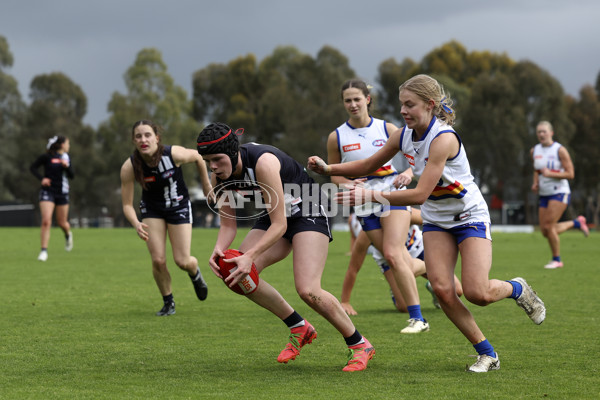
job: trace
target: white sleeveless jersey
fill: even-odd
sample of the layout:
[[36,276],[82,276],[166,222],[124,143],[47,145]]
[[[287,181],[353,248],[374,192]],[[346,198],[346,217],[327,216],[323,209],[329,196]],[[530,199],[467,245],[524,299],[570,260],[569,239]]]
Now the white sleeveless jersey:
[[422,253],[424,249],[422,232],[418,225],[413,224],[409,228],[408,235],[406,243],[407,248],[411,257],[416,259]]
[[453,158],[446,161],[441,178],[428,198],[421,207],[421,212],[424,222],[438,226],[444,229],[448,229],[469,223],[478,222],[491,223],[487,205],[470,171],[470,167],[464,147],[460,138],[453,128],[434,117],[431,122],[426,133],[421,140],[413,141],[413,130],[405,127],[400,137],[400,149],[410,164],[417,181],[422,175],[428,160],[431,143],[437,136],[445,132],[451,132],[459,139],[460,148],[458,154]]
[[[553,142],[550,146],[544,146],[540,143],[536,144],[533,149],[533,157],[534,169],[539,172],[543,168],[547,168],[554,172],[565,172],[558,153],[562,145],[557,142]],[[550,196],[556,194],[563,193],[567,194],[571,193],[569,184],[567,179],[560,179],[545,177],[539,174],[538,192],[540,196]]]
[[[365,159],[369,157],[379,150],[388,141],[389,135],[386,129],[386,125],[385,121],[371,117],[371,121],[368,126],[360,128],[354,128],[347,122],[339,126],[336,130],[338,146],[341,158],[341,163],[352,161]],[[350,179],[363,178],[369,179],[364,185],[372,190],[390,191],[396,190],[393,185],[397,172],[390,160],[371,175],[362,177],[346,177]],[[382,209],[382,205],[378,203],[367,203],[360,206],[355,206],[355,213],[359,216],[366,216],[377,212]]]

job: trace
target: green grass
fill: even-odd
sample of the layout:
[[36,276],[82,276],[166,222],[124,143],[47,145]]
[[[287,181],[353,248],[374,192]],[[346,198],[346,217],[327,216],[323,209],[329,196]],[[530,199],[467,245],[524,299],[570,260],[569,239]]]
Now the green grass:
[[[4,228],[0,230],[0,290],[2,309],[0,316],[0,399],[195,399],[208,398],[231,399],[375,399],[596,398],[600,384],[598,331],[600,326],[596,310],[600,303],[598,262],[600,234],[594,232],[586,239],[577,231],[561,235],[564,270],[546,270],[541,267],[549,260],[548,246],[540,234],[494,234],[494,264],[490,277],[505,279],[523,275],[547,303],[547,319],[540,327],[533,324],[510,298],[485,308],[469,305],[479,325],[501,356],[502,369],[486,374],[465,374],[464,366],[473,362],[474,349],[441,312],[434,309],[422,278],[418,280],[424,314],[431,324],[431,332],[417,335],[399,335],[407,316],[394,311],[385,282],[372,260],[368,258],[358,279],[351,303],[360,314],[352,318],[358,328],[374,345],[378,352],[365,372],[351,374],[340,371],[346,361],[346,347],[339,333],[300,300],[293,288],[290,258],[267,269],[261,274],[320,332],[317,340],[303,349],[301,357],[286,365],[278,364],[275,359],[287,340],[288,330],[276,317],[229,290],[210,271],[206,263],[218,231],[194,229],[193,252],[200,260],[210,293],[205,303],[197,300],[187,275],[174,266],[169,250],[169,263],[177,309],[175,316],[159,318],[153,315],[163,304],[152,277],[148,251],[132,229],[75,229],[75,249],[69,254],[63,250],[64,240],[58,228],[53,228],[47,263],[37,262],[39,228]],[[336,231],[322,285],[338,297],[347,262],[349,234]]]

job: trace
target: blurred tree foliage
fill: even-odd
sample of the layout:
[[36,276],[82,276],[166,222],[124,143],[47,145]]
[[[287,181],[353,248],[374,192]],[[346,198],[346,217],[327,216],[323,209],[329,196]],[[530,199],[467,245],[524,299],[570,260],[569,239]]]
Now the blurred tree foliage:
[[573,185],[574,195],[581,196],[577,200],[586,206],[578,211],[584,212],[589,216],[593,216],[593,222],[597,227],[600,223],[600,181],[597,176],[600,169],[600,136],[598,132],[600,125],[600,74],[599,72],[595,88],[590,85],[584,86],[580,91],[580,100],[568,97],[567,101],[570,119],[574,122],[575,133],[571,142],[575,155],[573,159],[576,172],[576,178]]
[[280,47],[258,64],[253,54],[236,59],[226,65],[212,64],[195,72],[193,78],[193,115],[199,122],[225,122],[233,128],[243,127],[245,131],[241,142],[254,141],[277,146],[288,152],[301,162],[314,153],[324,155],[327,134],[347,118],[341,103],[340,86],[346,80],[356,75],[349,66],[348,59],[336,50],[326,46],[319,51],[316,58],[303,54],[293,47]]
[[[343,82],[356,76],[346,56],[334,48],[325,46],[313,57],[292,46],[278,47],[261,61],[251,53],[222,64],[209,64],[193,72],[191,100],[183,89],[175,84],[159,51],[152,48],[142,49],[124,75],[126,93],[114,92],[107,106],[110,117],[95,130],[81,123],[88,103],[80,88],[61,72],[36,76],[31,83],[29,106],[22,101],[15,80],[5,71],[12,66],[13,58],[6,39],[0,35],[0,135],[3,145],[0,152],[5,162],[0,165],[1,201],[37,202],[37,183],[26,168],[45,148],[46,139],[55,134],[64,134],[72,140],[71,152],[76,173],[72,195],[74,216],[95,216],[103,210],[122,222],[119,172],[122,164],[133,150],[130,128],[135,121],[148,118],[161,125],[163,142],[193,148],[198,131],[209,122],[219,121],[245,130],[241,142],[255,141],[278,146],[302,163],[312,154],[325,156],[327,135],[348,118],[341,101],[340,89]],[[430,74],[440,81],[452,97],[457,118],[455,127],[468,151],[473,173],[488,195],[507,202],[525,201],[528,223],[535,223],[535,195],[530,191],[532,172],[529,150],[536,144],[535,127],[539,120],[549,120],[555,128],[555,139],[567,147],[575,163],[576,177],[571,183],[574,190],[572,208],[597,220],[600,188],[596,175],[600,167],[600,140],[597,130],[600,125],[600,74],[594,86],[582,87],[579,100],[566,96],[559,82],[546,71],[532,62],[512,60],[508,55],[484,51],[469,51],[458,41],[450,41],[432,50],[419,61],[406,58],[400,62],[390,57],[379,64],[373,96],[373,115],[403,125],[397,93],[399,85],[416,74]],[[188,186],[194,186],[195,171],[191,168],[186,171]]]
[[24,201],[24,199],[18,195],[19,177],[19,166],[23,163],[18,159],[19,141],[25,124],[26,106],[22,99],[18,89],[18,83],[13,77],[4,71],[13,65],[13,57],[5,38],[0,35],[0,142],[2,145],[0,147],[0,179],[0,202],[5,202]]

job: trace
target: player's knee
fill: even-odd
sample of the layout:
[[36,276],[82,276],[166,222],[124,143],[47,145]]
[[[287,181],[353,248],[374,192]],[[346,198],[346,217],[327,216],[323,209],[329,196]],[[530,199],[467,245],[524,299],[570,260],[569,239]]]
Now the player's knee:
[[544,237],[548,237],[552,230],[553,226],[553,224],[549,223],[544,223],[540,224],[540,230],[542,234]]
[[174,257],[174,261],[177,266],[182,269],[187,269],[187,267],[189,263],[189,258],[179,257]]
[[166,269],[166,258],[164,257],[153,257],[152,259],[152,263],[153,269],[158,270],[162,270]]
[[321,302],[320,289],[316,290],[315,288],[303,287],[297,287],[297,292],[301,299],[307,304],[312,307],[317,305]]
[[456,299],[456,296],[451,287],[441,286],[437,286],[432,284],[432,289],[436,297],[440,303],[449,304],[453,301],[457,300]]
[[390,263],[392,267],[399,268],[409,268],[409,266],[405,264],[401,253],[395,250],[390,250],[384,249],[383,255],[386,260]]

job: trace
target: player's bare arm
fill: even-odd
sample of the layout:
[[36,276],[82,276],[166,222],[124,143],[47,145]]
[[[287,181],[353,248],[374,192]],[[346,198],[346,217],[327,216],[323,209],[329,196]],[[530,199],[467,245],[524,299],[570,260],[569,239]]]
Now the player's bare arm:
[[[329,134],[327,145],[327,161],[328,165],[341,163],[341,156],[338,145],[337,136],[336,132],[334,131]],[[339,186],[339,185],[352,182],[351,180],[343,176],[331,176],[331,182]]]
[[121,182],[121,188],[122,208],[125,217],[136,230],[137,234],[142,240],[147,241],[148,239],[148,234],[146,230],[147,225],[140,221],[139,221],[135,210],[133,206],[135,177],[134,176],[133,166],[129,157],[122,166],[120,174]]
[[265,199],[276,199],[273,201],[267,201],[266,207],[271,222],[270,226],[263,237],[250,249],[245,253],[253,260],[254,260],[281,238],[287,229],[287,221],[285,211],[284,193],[280,175],[281,164],[275,155],[268,153],[264,153],[258,160],[256,166],[256,178],[262,185],[263,195]]

